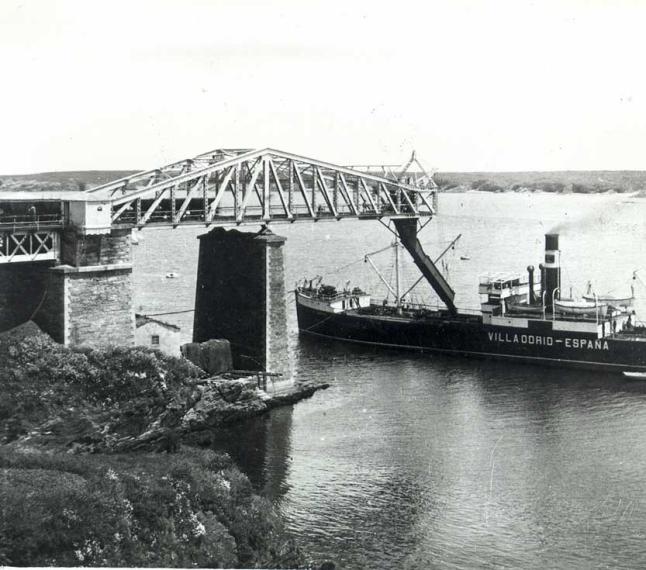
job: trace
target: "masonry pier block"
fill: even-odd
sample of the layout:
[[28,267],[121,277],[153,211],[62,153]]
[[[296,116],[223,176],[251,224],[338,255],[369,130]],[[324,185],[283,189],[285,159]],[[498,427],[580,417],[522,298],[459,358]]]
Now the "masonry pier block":
[[49,270],[45,299],[34,320],[55,340],[66,345],[88,345],[92,346],[113,345],[134,346],[135,319],[133,297],[130,230],[113,230],[108,233],[87,235],[70,227],[65,230],[61,244],[62,264]]
[[215,228],[210,232],[199,237],[200,242],[195,308],[193,342],[202,342],[212,339],[223,338],[230,341],[234,368],[246,370],[264,370],[268,372],[282,374],[284,379],[291,379],[288,353],[286,301],[285,294],[283,248],[286,238],[274,234],[266,228],[257,233],[244,232]]

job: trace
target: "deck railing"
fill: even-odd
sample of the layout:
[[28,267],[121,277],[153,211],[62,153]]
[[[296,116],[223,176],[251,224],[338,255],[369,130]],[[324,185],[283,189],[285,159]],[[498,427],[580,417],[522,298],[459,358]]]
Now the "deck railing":
[[63,216],[59,213],[53,214],[43,214],[34,216],[26,214],[22,215],[0,214],[0,230],[7,230],[14,231],[19,230],[47,228],[59,227],[63,227]]

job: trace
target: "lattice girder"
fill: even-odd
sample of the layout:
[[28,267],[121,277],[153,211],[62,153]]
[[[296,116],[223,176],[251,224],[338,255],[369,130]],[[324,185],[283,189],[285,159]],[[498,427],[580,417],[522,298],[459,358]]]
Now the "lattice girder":
[[395,175],[382,176],[271,149],[256,150],[217,150],[160,168],[143,172],[88,190],[95,197],[105,197],[111,201],[113,226],[132,226],[229,223],[264,223],[304,219],[379,218],[386,216],[409,217],[429,216],[433,214],[436,188],[432,180],[416,185],[404,182]]

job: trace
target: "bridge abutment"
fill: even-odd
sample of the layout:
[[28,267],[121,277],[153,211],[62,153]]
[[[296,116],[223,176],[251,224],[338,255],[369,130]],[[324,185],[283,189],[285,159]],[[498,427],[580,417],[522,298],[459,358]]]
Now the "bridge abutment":
[[51,268],[47,280],[47,295],[34,321],[57,341],[66,345],[134,345],[135,324],[133,294],[130,231],[126,230],[114,230],[104,234],[86,234],[68,226],[63,233],[61,244],[61,265]]
[[215,338],[224,338],[230,341],[235,369],[260,370],[282,374],[284,379],[291,379],[287,342],[287,322],[284,275],[283,245],[287,239],[274,234],[267,229],[254,233],[217,228],[199,237],[200,245],[196,293],[193,340],[198,343]]

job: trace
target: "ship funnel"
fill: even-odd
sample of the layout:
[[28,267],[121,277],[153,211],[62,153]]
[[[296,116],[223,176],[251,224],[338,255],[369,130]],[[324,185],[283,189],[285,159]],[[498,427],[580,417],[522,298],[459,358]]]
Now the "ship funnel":
[[528,274],[529,294],[529,298],[528,300],[530,304],[535,304],[534,281],[534,266],[530,264],[527,268]]
[[545,234],[545,241],[544,276],[543,294],[546,307],[552,308],[553,299],[560,299],[560,284],[561,280],[560,261],[559,238],[559,234]]

